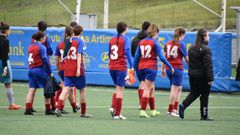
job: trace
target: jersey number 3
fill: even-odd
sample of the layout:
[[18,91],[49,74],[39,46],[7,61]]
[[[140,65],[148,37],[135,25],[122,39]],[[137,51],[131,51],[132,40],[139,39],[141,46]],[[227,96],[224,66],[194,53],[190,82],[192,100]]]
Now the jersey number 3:
[[118,57],[118,46],[117,45],[113,45],[112,47],[111,45],[111,52],[112,52],[110,56],[110,57],[112,60],[116,60]]

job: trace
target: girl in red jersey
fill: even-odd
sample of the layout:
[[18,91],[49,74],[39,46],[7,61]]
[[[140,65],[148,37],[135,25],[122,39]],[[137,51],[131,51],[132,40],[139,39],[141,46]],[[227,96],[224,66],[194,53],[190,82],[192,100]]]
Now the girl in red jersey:
[[[86,80],[84,63],[83,56],[83,49],[84,43],[82,39],[81,40],[81,36],[83,32],[83,27],[79,25],[77,25],[73,27],[74,36],[66,40],[65,45],[64,53],[63,57],[65,58],[64,75],[64,86],[58,101],[58,106],[55,112],[56,112],[57,117],[61,116],[61,108],[65,100],[67,95],[72,87],[76,87],[80,92],[80,94],[81,112],[80,117],[88,118],[92,118],[93,117],[91,114],[87,114],[86,111],[86,88],[85,90],[86,84]],[[75,109],[77,109],[76,103],[73,107]]]
[[[48,76],[51,75],[52,75],[52,71],[50,65],[47,55],[47,53],[46,49],[41,43],[44,39],[45,34],[41,32],[37,32],[35,36],[35,38],[36,42],[32,43],[28,49],[28,53],[29,71],[28,75],[29,79],[29,90],[26,99],[26,106],[25,115],[34,115],[33,111],[32,110],[32,105],[34,98],[35,93],[38,88],[44,88],[46,84]],[[45,114],[48,115],[54,115],[55,113],[51,110],[50,103],[49,99],[45,98],[45,105],[46,109]]]
[[[72,27],[67,26],[65,29],[64,36],[65,37],[64,41],[60,42],[56,49],[55,53],[56,59],[55,57],[56,62],[56,66],[58,71],[58,75],[60,76],[61,80],[61,85],[63,88],[64,84],[64,71],[65,61],[63,57],[64,53],[65,46],[65,42],[70,39],[73,35],[73,31]],[[76,107],[76,103],[74,99],[73,93],[73,89],[70,89],[68,96],[69,101],[71,105],[73,108],[73,112],[75,113],[80,109],[77,105]],[[63,90],[57,90],[55,98],[57,102],[58,100],[60,95],[62,91]],[[64,110],[64,104],[66,103],[63,103],[60,109],[60,107],[59,107],[62,114],[67,114],[69,113]]]
[[186,45],[181,41],[184,39],[185,35],[185,31],[183,28],[179,27],[174,32],[174,39],[169,41],[165,46],[164,51],[165,49],[165,56],[170,64],[173,66],[175,72],[172,75],[170,69],[166,67],[164,66],[162,67],[165,67],[162,71],[162,75],[165,76],[166,76],[166,71],[167,73],[167,75],[170,81],[171,86],[171,90],[169,99],[170,101],[167,115],[178,117],[178,105],[180,98],[182,90],[183,68],[183,63],[182,59],[183,57],[188,64],[188,58],[187,54]]
[[129,39],[126,35],[127,29],[127,24],[123,22],[119,22],[117,25],[117,36],[115,36],[110,39],[109,46],[109,56],[110,60],[109,64],[110,74],[114,83],[116,87],[116,88],[112,96],[112,105],[110,109],[109,110],[113,118],[114,119],[119,120],[119,119],[123,120],[127,119],[121,113],[122,108],[122,104],[123,94],[125,83],[125,79],[127,76],[127,59],[130,66],[130,69],[132,69],[132,64],[133,64],[131,55],[130,48],[131,43]]
[[147,31],[148,35],[148,37],[140,41],[139,45],[138,45],[136,53],[134,59],[134,68],[138,67],[139,71],[139,75],[143,78],[144,78],[144,90],[143,95],[141,101],[141,109],[139,115],[139,116],[143,118],[147,118],[151,117],[146,113],[146,110],[148,103],[150,104],[151,114],[152,117],[156,116],[160,114],[155,108],[154,89],[154,84],[157,73],[157,67],[158,69],[157,62],[157,56],[159,57],[161,61],[165,63],[171,70],[172,73],[174,73],[174,69],[172,67],[167,61],[164,56],[163,56],[161,47],[157,39],[159,31],[159,30],[155,24],[151,24],[148,29]]

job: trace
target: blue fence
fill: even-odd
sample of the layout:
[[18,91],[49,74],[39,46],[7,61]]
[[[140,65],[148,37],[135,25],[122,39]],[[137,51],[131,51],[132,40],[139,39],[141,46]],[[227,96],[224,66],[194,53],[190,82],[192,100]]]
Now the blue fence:
[[[116,34],[116,30],[101,30],[85,30],[83,34],[84,39],[86,44],[84,57],[86,62],[87,70],[87,83],[94,85],[113,85],[112,81],[109,74],[108,67],[108,43],[111,37]],[[213,55],[213,59],[215,80],[212,86],[212,91],[227,92],[240,91],[240,83],[230,79],[231,77],[231,49],[232,33],[210,33],[210,41],[209,45],[212,50]],[[28,80],[27,74],[28,70],[27,53],[28,46],[30,45],[31,39],[32,34],[38,30],[32,27],[11,27],[12,32],[9,37],[10,41],[10,58],[12,66],[13,72],[13,80]],[[48,36],[52,39],[52,47],[55,51],[57,45],[63,38],[63,28],[49,28],[47,31]],[[156,80],[156,87],[159,88],[169,89],[170,85],[167,78],[162,78],[159,70],[159,74]],[[160,32],[159,37],[159,43],[165,43],[173,37],[173,32]],[[192,32],[188,32],[184,40],[188,47],[194,43],[196,34]],[[185,65],[184,77],[183,84],[183,88],[189,91],[189,85],[187,72],[188,68],[186,64]],[[127,33],[127,34],[131,39],[136,35],[138,31],[132,30]],[[56,69],[54,61],[54,56],[51,59],[55,76],[57,76]],[[159,69],[161,71],[161,63],[159,63]],[[134,85],[137,86],[138,82]]]

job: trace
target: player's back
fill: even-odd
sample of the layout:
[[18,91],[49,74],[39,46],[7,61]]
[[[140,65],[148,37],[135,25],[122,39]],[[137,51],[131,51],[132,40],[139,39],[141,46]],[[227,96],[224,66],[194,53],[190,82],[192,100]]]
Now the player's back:
[[184,44],[178,41],[175,43],[174,44],[174,40],[170,40],[169,43],[168,41],[164,49],[165,51],[165,57],[166,57],[168,62],[174,67],[172,68],[183,69],[183,62],[182,57],[183,59],[183,54],[181,50],[181,48],[184,48],[185,50]]
[[157,56],[155,47],[157,40],[149,37],[146,38],[140,41],[139,46],[139,47],[141,54],[139,64],[139,69],[143,69],[147,68],[152,69],[157,69]]
[[82,54],[81,65],[81,72],[84,73],[85,69],[82,67],[84,66],[83,63],[83,51],[82,53],[83,49],[84,43],[81,38],[76,37],[72,37],[72,38],[68,40],[72,43],[70,43],[70,47],[68,51],[66,58],[65,56],[64,76],[76,76],[77,68],[77,57],[80,52]]
[[43,61],[41,57],[41,50],[43,46],[42,44],[36,42],[31,45],[30,46],[28,49],[28,56],[29,68],[31,68],[38,67],[43,65]]
[[109,57],[110,55],[109,69],[114,70],[127,70],[127,65],[125,51],[126,36],[120,35],[119,38],[116,36],[111,38],[109,44],[110,53]]

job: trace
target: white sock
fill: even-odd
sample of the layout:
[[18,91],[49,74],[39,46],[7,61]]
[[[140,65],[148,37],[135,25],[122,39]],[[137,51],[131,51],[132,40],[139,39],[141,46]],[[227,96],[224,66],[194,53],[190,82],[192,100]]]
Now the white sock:
[[14,102],[13,92],[12,88],[6,88],[6,93],[9,103],[9,105],[12,105]]

